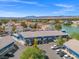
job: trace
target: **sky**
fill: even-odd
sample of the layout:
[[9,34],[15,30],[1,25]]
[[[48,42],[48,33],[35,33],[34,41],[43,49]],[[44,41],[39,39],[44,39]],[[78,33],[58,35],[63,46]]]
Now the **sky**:
[[79,0],[0,0],[0,17],[18,17],[33,16],[79,16]]

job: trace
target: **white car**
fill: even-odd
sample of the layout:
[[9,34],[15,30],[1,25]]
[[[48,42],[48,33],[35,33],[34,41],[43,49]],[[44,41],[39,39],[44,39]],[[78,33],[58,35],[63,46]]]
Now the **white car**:
[[62,50],[61,49],[57,49],[56,52],[58,55]]
[[66,59],[73,59],[75,58],[68,56],[70,55],[64,55],[63,58]]
[[54,49],[56,46],[56,45],[54,45],[50,47],[52,48],[50,49]]
[[67,54],[62,57],[64,58],[68,58],[69,56]]
[[56,52],[62,51],[61,50],[61,49],[57,49]]

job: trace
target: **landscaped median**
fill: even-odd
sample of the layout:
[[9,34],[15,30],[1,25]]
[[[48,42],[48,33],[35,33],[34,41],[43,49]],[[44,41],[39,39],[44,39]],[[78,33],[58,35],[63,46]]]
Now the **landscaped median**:
[[34,39],[34,45],[31,47],[26,48],[23,52],[20,57],[20,59],[46,59],[47,56],[45,55],[45,51],[42,50],[37,47],[37,41],[38,40]]
[[20,59],[47,59],[45,57],[45,53],[41,50],[38,48],[33,47],[29,47],[27,48],[26,48],[22,54],[21,53]]

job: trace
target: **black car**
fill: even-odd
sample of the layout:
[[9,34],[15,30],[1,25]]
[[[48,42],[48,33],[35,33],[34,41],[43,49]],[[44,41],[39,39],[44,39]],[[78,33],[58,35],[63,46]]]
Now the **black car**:
[[4,56],[10,57],[14,57],[13,53],[9,52],[11,53],[8,53]]
[[45,59],[49,59],[50,58],[46,55],[45,54]]
[[66,53],[62,51],[61,51],[58,53],[60,57],[64,57],[62,56],[66,55]]

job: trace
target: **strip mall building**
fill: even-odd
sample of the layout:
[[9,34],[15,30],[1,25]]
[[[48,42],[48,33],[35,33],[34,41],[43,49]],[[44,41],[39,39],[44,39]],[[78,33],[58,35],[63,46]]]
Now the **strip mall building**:
[[70,40],[63,45],[66,47],[66,51],[72,55],[74,57],[76,58],[74,59],[79,59],[79,40],[73,39],[71,40]]
[[15,48],[14,45],[14,41],[11,36],[3,36],[5,37],[0,37],[0,59],[4,59],[8,57],[6,56],[5,55],[9,53]]
[[67,33],[66,33],[59,31],[29,31],[27,32],[22,32],[17,34],[13,34],[13,36],[14,40],[18,41],[24,44],[32,45],[35,38],[36,40],[37,38],[38,44],[39,44],[52,42],[53,40],[60,36],[63,37],[67,37],[68,36]]

